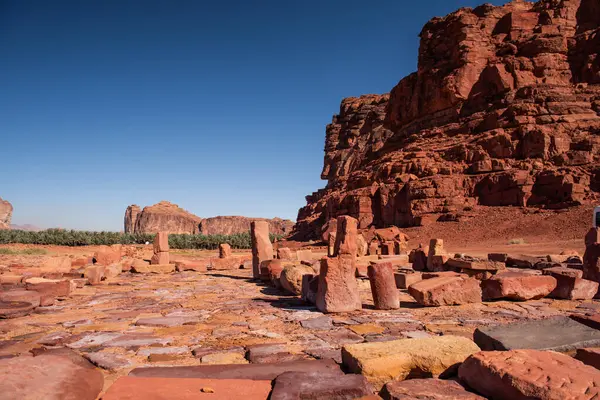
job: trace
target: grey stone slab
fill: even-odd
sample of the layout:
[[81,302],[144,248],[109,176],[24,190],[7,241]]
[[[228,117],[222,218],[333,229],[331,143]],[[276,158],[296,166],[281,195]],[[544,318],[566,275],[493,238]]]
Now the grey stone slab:
[[309,329],[318,330],[329,330],[333,328],[332,319],[327,316],[320,316],[322,317],[313,318],[301,321],[300,322],[302,327]]
[[499,350],[528,349],[547,350],[566,352],[579,348],[600,347],[600,331],[590,328],[567,317],[558,317],[549,319],[514,323],[489,327],[477,328],[474,334],[474,340],[481,349],[486,351]]

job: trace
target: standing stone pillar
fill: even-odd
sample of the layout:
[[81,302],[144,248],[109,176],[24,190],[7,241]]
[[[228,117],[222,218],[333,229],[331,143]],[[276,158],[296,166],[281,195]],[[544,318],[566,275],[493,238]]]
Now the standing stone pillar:
[[358,222],[356,219],[349,216],[341,216],[337,218],[337,229],[335,246],[334,251],[334,256],[345,255],[356,257],[358,250],[357,244],[358,236]]
[[[586,248],[583,259],[583,278],[591,281],[600,282],[600,228],[592,228],[585,237],[585,242]],[[600,298],[600,292],[596,294],[595,298]]]
[[334,252],[334,257],[321,259],[321,263],[316,300],[316,305],[319,310],[326,313],[335,312],[347,312],[358,310],[362,308],[356,277],[356,257],[357,253],[358,221],[350,216],[342,216],[337,218],[337,228]]
[[269,226],[267,221],[253,221],[251,224],[252,259],[253,267],[253,276],[256,280],[260,278],[260,266],[262,261],[273,259],[273,246],[269,239]]
[[400,301],[399,297],[399,293],[396,287],[395,278],[393,268],[391,262],[383,262],[385,263],[380,263],[369,265],[368,270],[368,275],[375,307],[376,309],[383,310],[398,309]]
[[335,253],[336,238],[336,234],[335,232],[331,232],[329,235],[328,242],[328,257],[333,257]]
[[319,310],[324,313],[347,312],[358,310],[362,308],[358,287],[355,276],[356,266],[353,256],[344,255],[336,258],[322,258],[316,300],[316,305]]
[[[443,271],[443,265],[445,262],[443,258],[446,256],[446,252],[444,248],[444,244],[443,239],[431,239],[430,241],[428,254],[427,257],[427,271],[435,272],[439,272]],[[438,257],[435,256],[442,256],[442,258]]]
[[223,259],[224,258],[230,257],[232,256],[232,252],[231,247],[228,243],[223,243],[219,244],[219,258]]
[[153,245],[154,256],[151,259],[151,264],[160,265],[169,264],[169,251],[168,232],[158,232],[155,237]]

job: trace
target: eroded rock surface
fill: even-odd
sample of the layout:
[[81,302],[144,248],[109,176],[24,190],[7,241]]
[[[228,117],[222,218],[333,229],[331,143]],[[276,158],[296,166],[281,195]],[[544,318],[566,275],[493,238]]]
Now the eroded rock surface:
[[359,228],[416,225],[438,220],[451,220],[465,210],[477,205],[563,208],[597,199],[600,188],[600,67],[597,61],[600,20],[596,1],[561,1],[543,0],[536,3],[515,1],[502,6],[483,5],[473,9],[463,8],[445,17],[431,19],[422,30],[417,71],[401,80],[388,94],[346,98],[341,102],[340,110],[326,130],[325,155],[322,178],[328,180],[327,187],[307,196],[307,205],[298,212],[297,237],[318,238],[327,221],[344,213],[359,219]]

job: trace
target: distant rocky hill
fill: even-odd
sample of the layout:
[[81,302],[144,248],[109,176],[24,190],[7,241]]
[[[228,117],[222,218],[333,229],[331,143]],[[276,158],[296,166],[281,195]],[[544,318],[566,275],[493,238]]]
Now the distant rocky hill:
[[269,222],[270,232],[281,235],[290,233],[294,225],[293,221],[278,218],[270,219],[235,216],[220,216],[203,219],[167,201],[162,201],[152,206],[148,206],[143,209],[136,205],[132,205],[126,208],[124,223],[124,229],[126,233],[155,233],[161,231],[172,233],[205,234],[222,234],[226,235],[238,233],[249,232],[250,224],[253,220],[265,220]]
[[290,220],[286,220],[278,218],[269,219],[261,218],[252,218],[240,216],[218,216],[215,217],[203,219],[200,224],[200,231],[204,234],[231,234],[245,232],[249,231],[251,222],[257,220],[264,220],[268,222],[270,233],[285,235],[291,232],[295,223]]
[[10,228],[14,230],[31,231],[35,232],[38,231],[42,230],[42,229],[34,225],[30,224],[24,224],[20,225],[16,224],[12,224],[11,223]]
[[11,222],[13,210],[11,203],[7,201],[0,198],[0,229],[11,229]]
[[317,238],[329,220],[339,215],[348,214],[358,219],[361,227],[412,226],[453,219],[459,213],[479,205],[561,208],[597,201],[600,189],[600,2],[596,0],[544,0],[534,3],[516,0],[504,6],[483,5],[474,9],[463,8],[445,17],[431,19],[422,30],[417,72],[405,77],[387,94],[343,99],[339,113],[326,128],[325,157],[322,178],[328,181],[325,188],[307,196],[307,205],[299,211],[295,232],[298,239]]

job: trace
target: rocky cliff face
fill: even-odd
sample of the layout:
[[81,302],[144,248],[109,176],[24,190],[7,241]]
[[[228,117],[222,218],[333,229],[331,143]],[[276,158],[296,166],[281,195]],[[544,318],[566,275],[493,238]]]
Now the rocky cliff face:
[[160,231],[177,234],[184,233],[196,234],[199,233],[199,226],[201,219],[176,205],[166,201],[162,201],[152,206],[146,206],[141,212],[139,206],[133,205],[128,207],[125,214],[125,232],[136,233],[156,233]]
[[161,231],[172,233],[202,234],[209,235],[221,234],[226,235],[238,233],[249,232],[251,220],[264,220],[268,222],[271,233],[283,235],[290,233],[294,225],[293,221],[276,218],[272,219],[252,218],[237,216],[221,216],[203,219],[182,209],[176,205],[166,201],[162,201],[154,205],[146,207],[142,210],[136,205],[127,206],[124,221],[124,229],[126,233],[155,233]]
[[267,221],[269,225],[269,232],[274,234],[285,235],[290,233],[294,225],[294,221],[280,219],[280,218],[269,219],[259,218],[252,218],[237,216],[219,216],[217,217],[207,218],[202,220],[200,224],[200,229],[201,233],[206,235],[219,234],[231,235],[230,234],[249,232],[251,222],[259,220]]
[[543,0],[536,3],[514,1],[504,6],[483,5],[474,9],[464,8],[442,18],[433,18],[422,30],[417,71],[403,79],[386,95],[369,95],[343,100],[338,114],[326,130],[325,158],[322,178],[328,181],[326,188],[307,196],[307,206],[299,210],[296,238],[316,238],[329,219],[345,214],[359,218],[360,227],[408,226],[452,218],[454,214],[478,205],[561,208],[596,200],[600,191],[600,5],[597,0]]
[[11,229],[11,222],[13,210],[12,204],[7,201],[0,198],[0,229]]

